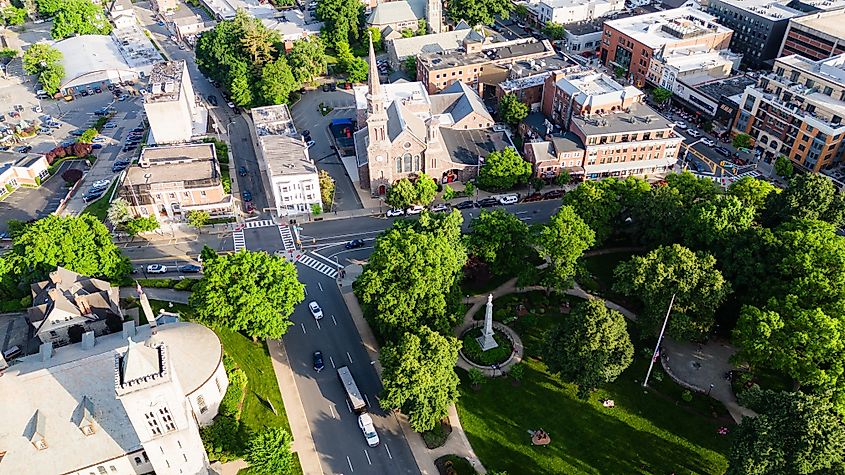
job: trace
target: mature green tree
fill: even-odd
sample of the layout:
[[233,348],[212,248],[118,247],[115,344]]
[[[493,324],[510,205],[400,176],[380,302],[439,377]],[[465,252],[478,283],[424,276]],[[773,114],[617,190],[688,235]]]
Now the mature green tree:
[[416,195],[416,203],[425,206],[427,206],[432,203],[437,193],[438,184],[431,177],[424,173],[420,173],[414,184]]
[[755,214],[758,218],[764,211],[768,196],[772,193],[780,193],[780,189],[776,187],[767,181],[751,177],[744,177],[731,184],[728,190],[728,194],[739,198],[742,204],[755,210]]
[[563,380],[578,385],[578,397],[586,399],[591,391],[600,385],[614,381],[632,362],[634,349],[629,336],[624,316],[617,311],[608,309],[602,300],[591,299],[577,305],[568,317],[546,334],[543,352],[543,359],[551,373],[559,374]]
[[745,303],[763,304],[772,296],[772,292],[768,284],[769,280],[778,278],[772,276],[773,270],[780,245],[777,238],[771,229],[762,227],[751,227],[739,233],[723,244],[713,249],[723,274],[731,283],[738,301]]
[[837,191],[831,180],[821,175],[808,173],[799,175],[792,178],[788,188],[783,192],[777,195],[770,195],[770,201],[767,205],[766,221],[771,225],[786,221],[791,218],[827,221],[837,227],[841,227],[845,221],[845,197]]
[[402,65],[402,69],[410,76],[412,80],[416,80],[417,76],[417,56],[409,56],[403,60]]
[[644,244],[653,245],[669,244],[681,241],[683,226],[685,221],[686,209],[680,192],[675,188],[667,186],[659,186],[641,196],[641,199],[631,206],[630,213],[635,230],[635,239]]
[[121,255],[120,251],[113,243],[108,229],[95,216],[84,214],[77,217],[68,217],[64,218],[51,215],[26,225],[15,233],[12,248],[3,256],[9,265],[8,270],[19,283],[28,287],[29,283],[45,279],[58,265],[84,275],[114,280],[126,275],[131,269],[128,259]]
[[696,340],[705,338],[714,323],[715,311],[730,292],[730,284],[716,268],[716,260],[712,255],[701,252],[697,253],[677,244],[670,246],[662,246],[643,256],[635,256],[619,265],[614,272],[614,289],[624,295],[638,298],[645,306],[637,321],[642,327],[644,336],[654,336],[660,329],[673,293],[675,297],[667,330],[668,334],[676,339]]
[[345,71],[354,60],[355,58],[350,45],[347,41],[339,41],[334,45],[339,67]]
[[541,227],[536,240],[539,253],[545,259],[550,262],[550,284],[561,290],[568,289],[571,284],[577,268],[577,262],[584,252],[595,243],[595,233],[578,215],[574,208],[565,205],[552,217],[547,225]]
[[532,172],[532,167],[530,163],[522,158],[513,147],[509,147],[502,151],[496,151],[491,153],[485,158],[478,177],[478,182],[479,186],[485,189],[496,190],[507,190],[512,188],[518,184],[526,184]]
[[744,205],[740,199],[730,195],[717,195],[714,199],[694,203],[688,211],[683,230],[685,238],[684,242],[691,247],[702,249],[713,249],[715,245],[723,244],[751,226],[754,218],[754,208]]
[[4,20],[6,25],[11,26],[16,26],[23,25],[26,20],[26,16],[27,12],[26,9],[17,7],[13,5],[10,5],[2,10],[2,16]]
[[546,23],[542,29],[542,33],[549,37],[552,40],[561,40],[565,38],[566,34],[566,30],[562,24],[550,21]]
[[672,91],[662,87],[658,87],[654,89],[651,92],[653,100],[659,105],[664,105],[672,96]]
[[679,174],[669,174],[666,178],[667,186],[678,191],[679,196],[685,205],[688,206],[698,201],[706,201],[710,200],[721,192],[718,185],[713,181],[706,178],[700,178],[687,171]]
[[327,44],[335,46],[340,42],[352,43],[360,38],[361,21],[364,13],[364,4],[358,0],[322,0],[317,4],[316,14],[318,19],[324,22],[324,34],[328,42]]
[[511,10],[513,9],[513,3],[507,0],[451,0],[448,4],[447,14],[453,21],[458,22],[464,19],[470,26],[481,25],[492,25],[496,18],[507,19]]
[[58,40],[77,35],[108,35],[111,31],[111,25],[106,17],[102,7],[87,0],[63,0],[60,4],[53,19],[53,25],[51,31],[52,38]]
[[774,166],[775,170],[777,174],[782,177],[789,178],[794,174],[794,168],[791,160],[785,156],[781,155],[776,160]]
[[79,142],[91,144],[94,138],[96,138],[99,133],[96,128],[87,128],[79,138]]
[[210,218],[210,214],[205,211],[198,210],[196,211],[190,211],[187,215],[187,221],[189,225],[199,230],[209,222]]
[[406,178],[402,178],[387,190],[385,201],[387,204],[395,208],[401,209],[405,209],[416,202],[417,198],[417,191],[413,184]]
[[537,254],[532,248],[528,226],[515,215],[501,210],[486,211],[482,210],[478,216],[471,221],[468,239],[468,251],[488,264],[493,273],[500,275],[514,275],[519,273],[530,266],[530,257]]
[[458,399],[459,395],[458,389],[459,379],[454,370],[461,344],[455,337],[442,335],[422,325],[416,332],[407,332],[394,344],[389,344],[383,347],[379,358],[383,368],[382,376],[384,389],[380,402],[381,407],[386,410],[400,408],[409,418],[410,425],[415,431],[420,432],[433,429],[447,415],[448,407]]
[[155,231],[160,228],[160,224],[155,216],[150,216],[146,217],[140,217],[132,219],[124,223],[123,227],[130,235],[134,236],[140,233]]
[[64,75],[64,69],[61,63],[63,58],[62,54],[59,50],[52,47],[46,43],[35,43],[28,48],[24,53],[22,58],[23,68],[26,73],[32,75],[37,75],[39,81],[47,92],[51,94],[55,93],[58,89],[61,80]]
[[229,83],[228,81],[232,102],[238,106],[248,108],[252,106],[260,91],[255,90],[254,76],[250,73],[248,64],[244,60],[238,59],[233,61],[228,75]]
[[300,85],[296,80],[288,63],[286,58],[282,56],[275,60],[266,64],[261,71],[259,89],[264,103],[270,105],[289,103],[291,93],[299,89]]
[[127,222],[131,219],[129,212],[129,204],[127,200],[121,197],[117,197],[111,202],[107,211],[107,219],[112,225],[117,226],[121,225]]
[[617,187],[618,181],[612,178],[607,180],[597,181],[586,181],[573,190],[565,194],[563,198],[564,205],[571,206],[579,217],[595,232],[595,241],[600,245],[609,238],[618,224],[618,218],[622,208]]
[[63,2],[63,0],[36,0],[37,9],[39,13],[42,17],[48,17],[54,15],[59,9]]
[[318,177],[320,188],[322,205],[324,209],[328,210],[332,209],[336,185],[334,180],[326,170],[320,170]]
[[304,286],[298,281],[295,267],[282,259],[271,256],[264,252],[242,250],[236,253],[203,260],[203,277],[194,288],[190,301],[199,320],[208,325],[220,325],[235,331],[242,331],[254,339],[281,338],[292,324],[289,318],[295,306],[304,300]]
[[528,16],[529,12],[528,7],[523,4],[517,4],[519,5],[515,5],[512,12],[516,18],[520,19],[524,19]]
[[348,65],[346,69],[348,81],[354,83],[363,83],[367,81],[369,72],[369,67],[367,62],[362,58],[354,58]]
[[366,29],[369,36],[372,40],[374,49],[377,52],[382,51],[383,47],[381,31],[378,27],[370,27]]
[[221,21],[214,28],[206,32],[199,38],[195,49],[197,65],[202,72],[209,77],[227,85],[231,82],[230,70],[235,62],[242,61],[245,57],[240,53],[239,33],[237,25],[232,21]]
[[749,134],[741,133],[735,136],[732,141],[732,145],[736,148],[750,148],[752,145],[752,138]]
[[755,417],[744,417],[736,431],[729,459],[728,475],[758,475],[781,474],[810,475],[839,474],[845,470],[845,424],[831,401],[827,397],[807,395],[800,392],[778,392],[755,389],[742,394],[741,403],[759,414]]
[[295,78],[301,84],[313,82],[314,78],[326,73],[327,59],[323,42],[316,38],[312,39],[306,38],[294,42],[293,46],[287,57],[288,62]]
[[294,455],[291,449],[292,438],[288,431],[279,427],[268,427],[252,437],[249,441],[247,451],[244,458],[249,465],[249,472],[259,474],[273,474],[284,475],[294,472]]
[[239,43],[243,52],[245,53],[250,64],[258,68],[271,61],[277,56],[276,44],[282,42],[279,34],[273,30],[268,29],[259,19],[249,14],[244,9],[239,9],[233,21],[238,29],[239,35]]
[[519,100],[519,98],[514,94],[508,93],[501,98],[498,105],[498,113],[500,118],[506,123],[512,126],[517,126],[528,114],[528,106]]
[[399,220],[376,240],[375,247],[363,272],[354,285],[355,292],[361,302],[369,321],[380,335],[394,341],[406,331],[412,331],[424,325],[441,332],[448,332],[461,317],[458,313],[460,295],[459,284],[467,257],[461,234],[462,215],[454,210],[451,214],[423,212],[418,220]]
[[572,178],[568,170],[562,169],[558,175],[556,176],[554,181],[556,185],[561,186],[565,186],[569,184],[572,180]]

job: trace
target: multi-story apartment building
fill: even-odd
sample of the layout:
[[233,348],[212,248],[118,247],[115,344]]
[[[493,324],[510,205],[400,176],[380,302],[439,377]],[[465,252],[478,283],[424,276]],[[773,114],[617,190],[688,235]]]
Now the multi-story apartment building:
[[417,77],[425,86],[428,93],[432,94],[447,88],[455,82],[461,82],[475,89],[480,95],[484,96],[484,83],[492,86],[491,93],[499,82],[507,79],[509,65],[516,62],[533,60],[541,62],[543,58],[557,56],[549,40],[540,41],[530,38],[486,45],[482,42],[469,37],[463,41],[463,49],[447,52],[424,53],[417,56]]
[[[599,179],[612,176],[647,175],[661,174],[671,170],[677,160],[682,137],[674,133],[672,124],[643,102],[645,95],[634,87],[621,85],[605,74],[588,68],[570,72],[555,82],[548,80],[545,84],[551,89],[545,95],[543,112],[554,122],[562,127],[562,134],[554,136],[547,135],[543,141],[526,144],[525,153],[535,166],[535,174],[545,177],[553,176],[565,169],[574,175],[582,174],[588,179]],[[578,150],[582,151],[580,164],[577,163]]]
[[589,0],[585,2],[578,0],[541,0],[537,2],[530,2],[526,5],[536,18],[537,23],[543,25],[549,22],[564,24],[595,19],[625,9],[625,0]]
[[195,96],[185,60],[176,61],[163,61],[155,64],[152,69],[149,80],[150,90],[144,97],[144,109],[147,115],[151,130],[152,140],[158,144],[182,142],[189,141],[192,136],[205,133],[205,125],[207,121],[205,110],[197,105]]
[[129,203],[130,213],[137,217],[155,216],[159,221],[170,222],[184,220],[190,211],[205,211],[215,217],[228,217],[233,215],[233,201],[231,195],[224,191],[219,165],[214,144],[208,143],[171,146],[148,147],[143,149],[138,164],[129,168],[122,186],[118,194]]
[[751,135],[755,141],[756,147],[769,157],[785,156],[804,169],[815,172],[842,161],[845,154],[843,139],[845,133],[845,55],[840,55],[827,59],[815,61],[796,55],[776,59],[773,72],[760,77],[757,86],[749,86],[744,92],[734,130]]
[[733,31],[717,23],[715,17],[691,7],[685,7],[665,11],[613,20],[605,22],[600,55],[602,63],[611,68],[619,68],[635,86],[641,87],[646,83],[651,60],[657,54],[679,48],[699,47],[705,50],[723,50],[728,48]]
[[314,204],[322,207],[317,168],[310,156],[308,146],[301,135],[297,132],[286,104],[251,109],[253,125],[252,133],[260,168],[266,175],[271,186],[273,200],[271,204],[279,217],[283,216],[310,213]]
[[578,65],[566,57],[549,57],[539,61],[535,60],[524,61],[512,64],[508,73],[507,80],[500,82],[496,87],[496,100],[500,100],[506,94],[513,94],[522,102],[529,106],[531,111],[538,111],[542,104],[546,78],[552,76],[557,77],[565,71]]
[[796,18],[790,19],[778,56],[786,56],[794,54],[798,54],[813,60],[820,60],[841,54],[845,54],[845,8],[836,10],[819,12]]

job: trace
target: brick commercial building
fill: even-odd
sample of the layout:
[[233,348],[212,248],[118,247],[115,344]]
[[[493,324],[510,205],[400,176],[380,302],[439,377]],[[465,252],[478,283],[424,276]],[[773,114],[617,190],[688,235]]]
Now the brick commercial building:
[[845,54],[823,60],[815,61],[796,55],[776,59],[773,71],[760,77],[758,85],[747,87],[741,100],[739,113],[734,127],[735,131],[749,134],[754,138],[756,147],[767,157],[774,158],[784,155],[806,170],[817,172],[832,165],[841,163],[845,154],[843,143],[845,131]]
[[541,60],[531,60],[518,62],[511,65],[506,80],[497,84],[495,92],[497,103],[506,94],[514,94],[520,101],[529,106],[531,111],[539,111],[543,100],[543,93],[545,89],[545,82],[548,77],[557,75],[569,69],[577,66],[577,64],[565,57],[548,57]]
[[778,56],[788,56],[794,54],[798,54],[813,60],[820,60],[845,53],[845,8],[833,11],[819,12],[790,20]]
[[728,48],[733,31],[717,23],[713,16],[692,8],[686,7],[609,21],[605,22],[600,55],[602,63],[611,68],[620,68],[636,87],[641,87],[645,85],[652,58],[656,54],[679,48],[698,46],[708,50],[723,50]]

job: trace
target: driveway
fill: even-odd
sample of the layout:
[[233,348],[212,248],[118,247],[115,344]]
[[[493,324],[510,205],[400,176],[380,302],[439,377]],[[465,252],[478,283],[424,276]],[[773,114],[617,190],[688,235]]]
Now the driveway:
[[30,188],[20,187],[0,203],[0,231],[4,232],[8,231],[8,224],[10,220],[25,221],[41,218],[55,212],[68,190],[61,175],[65,170],[76,168],[84,170],[88,167],[83,160],[64,161],[56,174],[47,180],[38,188]]

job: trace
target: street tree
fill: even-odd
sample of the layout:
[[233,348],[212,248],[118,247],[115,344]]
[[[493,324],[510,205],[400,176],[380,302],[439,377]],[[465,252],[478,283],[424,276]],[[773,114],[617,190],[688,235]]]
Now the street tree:
[[294,42],[291,51],[287,54],[287,59],[296,80],[299,84],[311,83],[316,77],[326,73],[327,59],[323,42],[315,38],[304,38]]
[[234,104],[240,107],[248,108],[252,106],[260,93],[260,91],[255,88],[256,78],[250,73],[250,69],[246,61],[241,59],[234,59],[229,70],[228,79],[229,90],[231,94],[231,99]]
[[644,338],[656,335],[662,325],[671,297],[675,295],[674,303],[667,329],[668,335],[676,339],[697,340],[705,338],[714,324],[715,311],[730,292],[730,284],[716,267],[716,260],[712,255],[702,252],[697,253],[677,244],[659,247],[644,256],[635,256],[619,265],[614,272],[614,289],[626,296],[638,298],[644,305],[644,311],[639,314],[637,322],[642,326]]
[[414,332],[406,332],[396,343],[385,345],[382,349],[379,358],[383,368],[382,376],[384,391],[379,401],[382,408],[386,410],[400,408],[404,414],[408,415],[411,428],[418,432],[434,429],[447,414],[448,408],[458,399],[459,393],[458,389],[459,379],[454,370],[461,344],[454,336],[444,336],[430,329],[425,325]]
[[542,29],[542,33],[549,37],[552,40],[563,40],[566,35],[566,31],[563,25],[559,23],[553,22],[547,22]]
[[732,141],[733,147],[738,148],[751,148],[752,144],[752,138],[749,134],[741,133],[735,136]]
[[771,193],[780,193],[780,189],[776,187],[767,181],[751,177],[744,177],[732,183],[728,189],[728,194],[736,197],[741,201],[743,205],[751,208],[755,210],[755,216],[759,217],[764,210],[768,197]]
[[483,25],[492,25],[496,18],[507,19],[511,10],[513,9],[513,3],[507,0],[451,0],[448,4],[447,14],[454,22],[466,21],[470,26]]
[[782,155],[780,155],[776,160],[774,165],[775,171],[777,175],[786,178],[790,178],[794,174],[794,170],[792,162],[790,159]]
[[62,78],[64,75],[64,68],[61,63],[63,58],[62,54],[58,49],[54,48],[46,43],[35,43],[28,48],[24,53],[22,58],[23,68],[26,73],[32,75],[37,75],[39,81],[44,89],[50,94],[57,92]]
[[600,245],[608,239],[617,227],[617,223],[621,208],[620,197],[617,188],[618,183],[616,179],[611,178],[600,181],[586,181],[563,196],[563,204],[572,207],[576,213],[595,233],[595,241]]
[[608,309],[600,299],[591,299],[577,305],[571,312],[569,316],[546,334],[543,351],[543,359],[551,373],[559,374],[562,380],[577,384],[579,398],[586,399],[591,391],[603,384],[612,382],[632,363],[634,348],[629,336],[624,316],[617,311]]
[[281,475],[293,473],[295,465],[294,460],[294,455],[291,449],[292,438],[288,431],[280,427],[268,427],[250,438],[244,459],[249,465],[249,472],[257,474],[277,474]]
[[845,465],[845,424],[834,403],[824,396],[809,395],[799,392],[792,392],[752,389],[742,394],[740,403],[758,413],[756,417],[744,417],[736,431],[729,457],[728,475],[761,475],[776,474],[816,475],[841,473]]
[[107,211],[107,220],[113,225],[117,227],[127,222],[131,219],[129,212],[129,204],[127,200],[121,197],[117,197],[111,202]]
[[194,287],[190,302],[199,320],[208,325],[220,325],[235,331],[243,332],[255,340],[268,338],[275,339],[281,338],[292,324],[289,318],[295,306],[304,300],[304,286],[298,281],[296,268],[290,263],[262,252],[243,250],[233,254],[203,260],[203,277]]
[[101,6],[93,3],[88,0],[63,0],[55,14],[51,31],[51,35],[54,40],[59,40],[77,35],[108,35],[112,28]]
[[336,47],[339,42],[343,42],[352,43],[360,38],[361,21],[364,13],[364,4],[358,0],[322,0],[317,4],[316,15],[319,20],[324,22],[324,35],[328,41],[328,44]]
[[654,101],[659,105],[664,105],[672,96],[672,91],[662,87],[658,87],[653,89],[651,93]]
[[323,208],[327,210],[332,210],[333,205],[336,183],[326,170],[320,170],[318,177]]
[[25,24],[27,12],[26,9],[17,7],[13,5],[7,5],[2,11],[2,16],[4,21],[7,26],[19,26]]
[[446,334],[461,317],[459,310],[461,295],[459,285],[467,255],[461,233],[462,216],[458,211],[446,214],[423,212],[418,220],[401,220],[377,238],[373,252],[361,275],[354,284],[354,290],[361,303],[367,318],[376,331],[386,339],[394,341],[407,331],[412,331],[424,325]]
[[740,199],[731,195],[717,195],[712,200],[695,202],[688,210],[683,229],[684,241],[688,246],[699,249],[712,249],[719,245],[723,245],[739,233],[751,227],[754,217],[754,208],[744,205]]
[[385,201],[386,203],[394,208],[401,209],[405,209],[416,202],[417,198],[417,191],[413,184],[406,178],[402,178],[387,190]]
[[640,200],[631,206],[630,213],[635,232],[634,236],[641,244],[652,245],[668,244],[681,241],[682,237],[683,224],[686,216],[686,209],[681,194],[678,189],[667,186],[659,186],[642,195]]
[[80,142],[89,144],[93,142],[93,139],[100,133],[94,128],[87,128],[79,138]]
[[130,220],[124,223],[123,227],[130,235],[135,236],[140,233],[151,232],[160,228],[160,224],[155,216],[150,216],[146,217],[138,217]]
[[781,193],[776,195],[771,195],[771,202],[767,204],[767,213],[764,220],[771,226],[792,218],[826,221],[837,227],[841,227],[845,221],[845,196],[838,191],[830,179],[818,174],[807,173],[795,176],[790,181],[789,187]]
[[528,116],[528,106],[519,100],[519,99],[514,93],[506,93],[500,100],[498,106],[498,113],[500,118],[506,123],[515,127]]
[[483,209],[478,216],[470,222],[470,233],[467,238],[469,253],[483,260],[496,275],[516,275],[530,265],[530,258],[536,254],[531,245],[531,240],[528,226],[514,214],[500,210],[487,211]]
[[698,201],[708,201],[717,195],[721,194],[721,190],[717,184],[711,180],[703,177],[698,177],[687,171],[679,174],[675,173],[666,176],[667,186],[672,189],[677,190],[680,198],[685,205],[689,206]]
[[424,173],[420,173],[417,178],[414,184],[416,199],[416,203],[427,207],[434,199],[437,193],[438,184],[431,177]]
[[509,147],[502,151],[495,151],[491,153],[485,158],[478,177],[478,183],[480,187],[490,190],[507,190],[511,189],[518,184],[526,184],[532,172],[532,167],[530,163],[522,158],[513,147]]
[[573,207],[565,205],[550,219],[548,224],[541,227],[536,239],[537,249],[541,256],[550,263],[550,284],[558,289],[567,289],[571,286],[577,267],[577,262],[584,252],[595,243],[595,233],[578,215]]
[[286,58],[283,55],[274,61],[269,62],[265,64],[261,71],[259,85],[260,94],[264,104],[272,105],[289,103],[291,93],[300,88],[300,84],[296,80]]
[[555,184],[562,187],[567,185],[573,180],[568,170],[562,169],[559,174],[555,178]]
[[186,217],[189,225],[199,230],[209,222],[210,218],[210,214],[206,211],[198,210],[188,212]]
[[50,17],[56,13],[63,2],[63,0],[36,0],[37,10],[39,14],[43,17]]

